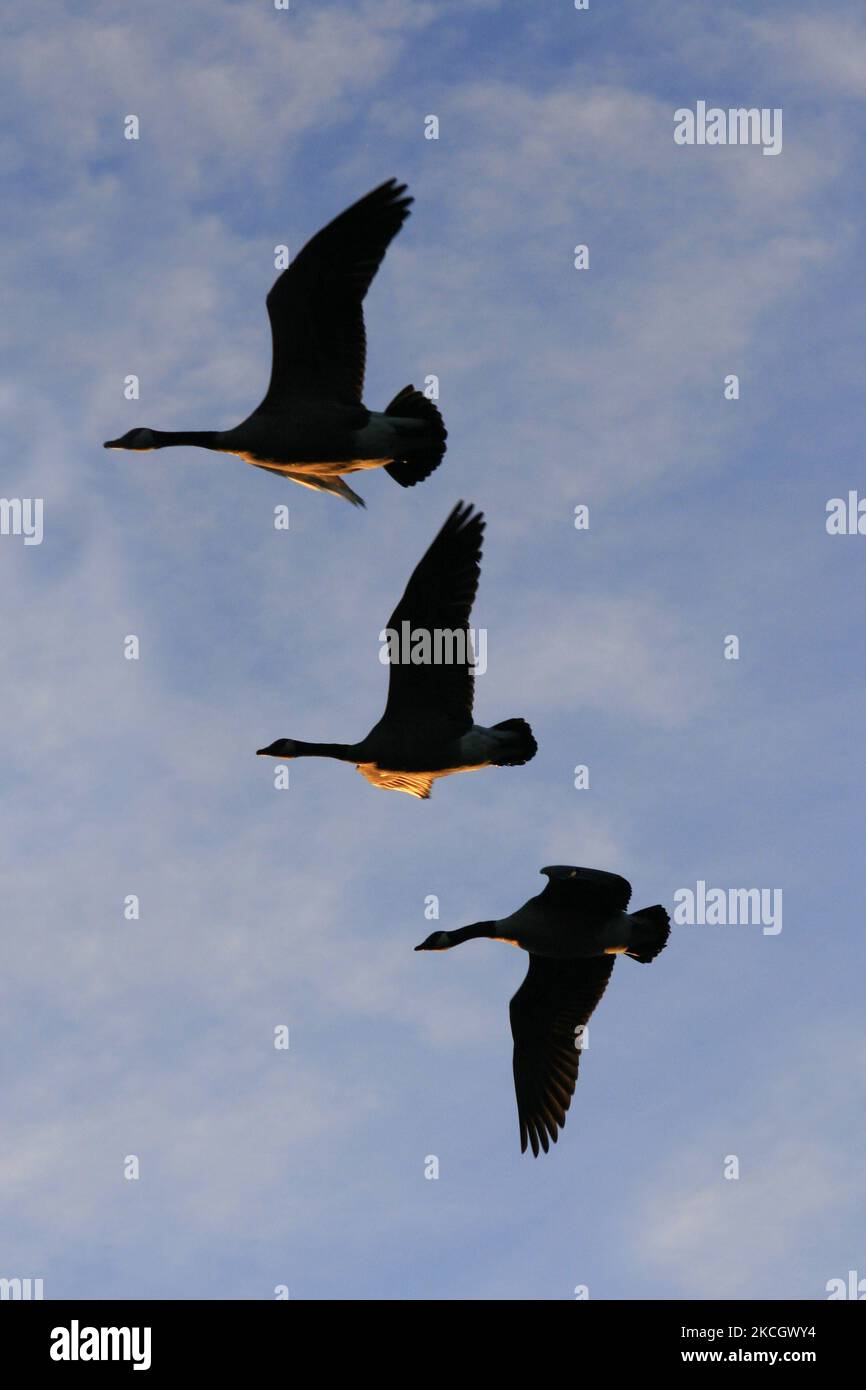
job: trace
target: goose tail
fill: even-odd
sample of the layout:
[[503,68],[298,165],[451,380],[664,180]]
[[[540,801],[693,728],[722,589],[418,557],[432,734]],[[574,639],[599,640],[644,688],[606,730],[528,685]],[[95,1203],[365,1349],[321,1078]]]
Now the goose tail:
[[429,476],[439,465],[446,450],[447,433],[440,413],[433,401],[409,384],[399,392],[386,408],[384,414],[387,416],[422,422],[427,426],[425,437],[420,440],[417,434],[412,436],[411,457],[397,458],[385,466],[385,471],[401,486],[410,487]]
[[501,748],[491,760],[495,766],[520,766],[530,761],[537,753],[537,744],[530,726],[527,721],[521,718],[513,718],[494,725],[492,730],[501,735]]
[[628,956],[642,963],[650,963],[666,946],[670,932],[670,917],[662,905],[655,905],[630,914],[633,926],[633,937],[632,944],[625,952]]

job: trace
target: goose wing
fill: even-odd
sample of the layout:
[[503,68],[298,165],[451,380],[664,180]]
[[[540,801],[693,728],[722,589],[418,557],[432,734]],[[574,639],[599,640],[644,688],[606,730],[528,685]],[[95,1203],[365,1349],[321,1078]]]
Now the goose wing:
[[404,593],[389,621],[389,628],[400,640],[400,655],[405,655],[404,632],[429,634],[429,659],[423,663],[391,661],[388,699],[382,723],[413,724],[420,720],[437,725],[443,737],[457,737],[471,727],[474,690],[468,631],[469,619],[479,580],[484,520],[482,512],[474,512],[471,504],[458,502],[411,576]]
[[530,1143],[534,1155],[549,1149],[549,1141],[555,1142],[566,1118],[577,1079],[580,1057],[575,1030],[587,1022],[605,991],[615,960],[610,955],[568,960],[530,955],[529,969],[523,983],[510,1002],[510,1021],[514,1041],[513,1070],[523,1153]]
[[406,187],[392,178],[348,208],[313,237],[278,278],[267,297],[273,351],[270,384],[260,409],[278,408],[304,396],[359,405],[363,390],[366,350],[362,302],[390,242],[407,218],[412,198],[404,196]]
[[600,870],[563,865],[547,867],[540,871],[548,876],[549,882],[536,901],[544,907],[588,918],[597,914],[608,916],[627,909],[632,891],[630,883],[619,875]]
[[386,789],[404,792],[420,799],[429,799],[434,779],[434,774],[421,772],[396,772],[380,769],[376,763],[359,763],[357,769],[371,785]]

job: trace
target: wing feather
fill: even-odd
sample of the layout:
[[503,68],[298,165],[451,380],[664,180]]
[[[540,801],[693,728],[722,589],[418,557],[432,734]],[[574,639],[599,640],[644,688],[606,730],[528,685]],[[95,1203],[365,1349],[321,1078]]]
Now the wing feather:
[[272,334],[272,370],[268,391],[259,409],[281,408],[302,396],[354,404],[361,403],[367,350],[362,302],[390,243],[407,218],[412,198],[405,195],[407,187],[392,178],[352,205],[311,238],[276,281],[266,299]]
[[[457,504],[414,571],[387,626],[401,638],[405,622],[409,631],[430,633],[431,655],[436,655],[431,643],[435,632],[457,634],[450,654],[464,659],[420,664],[391,662],[385,721],[406,722],[425,716],[442,719],[443,733],[458,736],[471,726],[474,689],[468,634],[469,619],[479,580],[484,522],[483,514],[461,502]],[[449,644],[443,643],[442,654],[447,654]]]
[[614,957],[610,955],[568,960],[531,955],[526,979],[510,1002],[510,1018],[514,1043],[513,1066],[522,1153],[529,1143],[536,1157],[540,1148],[546,1153],[564,1125],[576,1084],[580,1058],[576,1029],[586,1023],[603,995],[613,969]]

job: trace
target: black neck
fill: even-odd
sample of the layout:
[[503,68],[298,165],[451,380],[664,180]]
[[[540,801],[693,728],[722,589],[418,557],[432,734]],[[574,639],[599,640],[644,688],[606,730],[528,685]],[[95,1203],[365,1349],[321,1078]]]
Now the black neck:
[[484,937],[489,938],[496,936],[497,921],[483,921],[449,931],[448,934],[453,944],[460,944],[465,941]]
[[328,743],[306,742],[294,740],[295,748],[294,756],[318,756],[353,762],[358,761],[355,746],[336,743]]
[[216,431],[165,431],[151,430],[154,441],[153,447],[158,448],[179,445],[191,445],[210,449],[219,447],[215,442]]

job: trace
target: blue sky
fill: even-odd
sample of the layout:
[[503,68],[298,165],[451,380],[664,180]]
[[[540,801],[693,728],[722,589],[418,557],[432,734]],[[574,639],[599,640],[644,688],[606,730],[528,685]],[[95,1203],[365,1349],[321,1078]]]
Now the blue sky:
[[[826,501],[865,486],[862,458],[862,199],[866,26],[856,5],[603,4],[429,3],[186,3],[34,4],[3,18],[3,354],[4,496],[44,498],[44,543],[0,536],[4,604],[3,1031],[3,1277],[43,1277],[46,1297],[268,1298],[284,1283],[293,1298],[569,1299],[584,1284],[593,1298],[824,1297],[826,1281],[866,1267],[863,1237],[862,838],[864,536],[827,536]],[[368,404],[380,408],[407,382],[436,373],[450,438],[445,463],[425,485],[403,492],[381,472],[362,476],[366,513],[199,450],[106,455],[100,442],[131,427],[227,428],[264,393],[270,353],[264,304],[277,243],[294,250],[335,212],[392,174],[409,182],[417,204],[368,296]],[[596,1017],[565,1133],[547,1158],[520,1156],[506,1003],[524,975],[525,958],[493,942],[417,957],[427,895],[438,894],[442,927],[506,914],[539,889],[538,867],[562,861],[626,874],[638,905],[672,901],[680,887],[782,888],[783,931],[772,937],[755,925],[679,927],[651,971],[622,960]],[[483,507],[489,521],[475,623],[488,631],[488,665],[475,699],[481,723],[525,714],[541,745],[533,763],[441,782],[428,804],[374,790],[345,765],[297,762],[286,792],[254,750],[279,736],[354,741],[380,716],[386,691],[377,638],[413,566],[459,496]],[[784,149],[675,147],[673,110],[697,103],[783,108]],[[123,400],[126,374],[140,375],[141,400]],[[575,244],[590,245],[590,270],[572,268]],[[272,527],[278,503],[292,509],[288,533]],[[723,400],[726,374],[740,376],[740,400]],[[139,115],[141,139],[123,140],[126,114]],[[140,896],[140,920],[124,921],[125,895]],[[123,659],[126,634],[140,637],[140,661]],[[576,764],[590,766],[590,789],[573,789]],[[740,660],[722,658],[728,633],[740,637]],[[277,1025],[290,1026],[290,1050],[273,1049]],[[589,531],[574,530],[576,505],[590,507]],[[423,139],[429,113],[440,117],[440,140]]]

